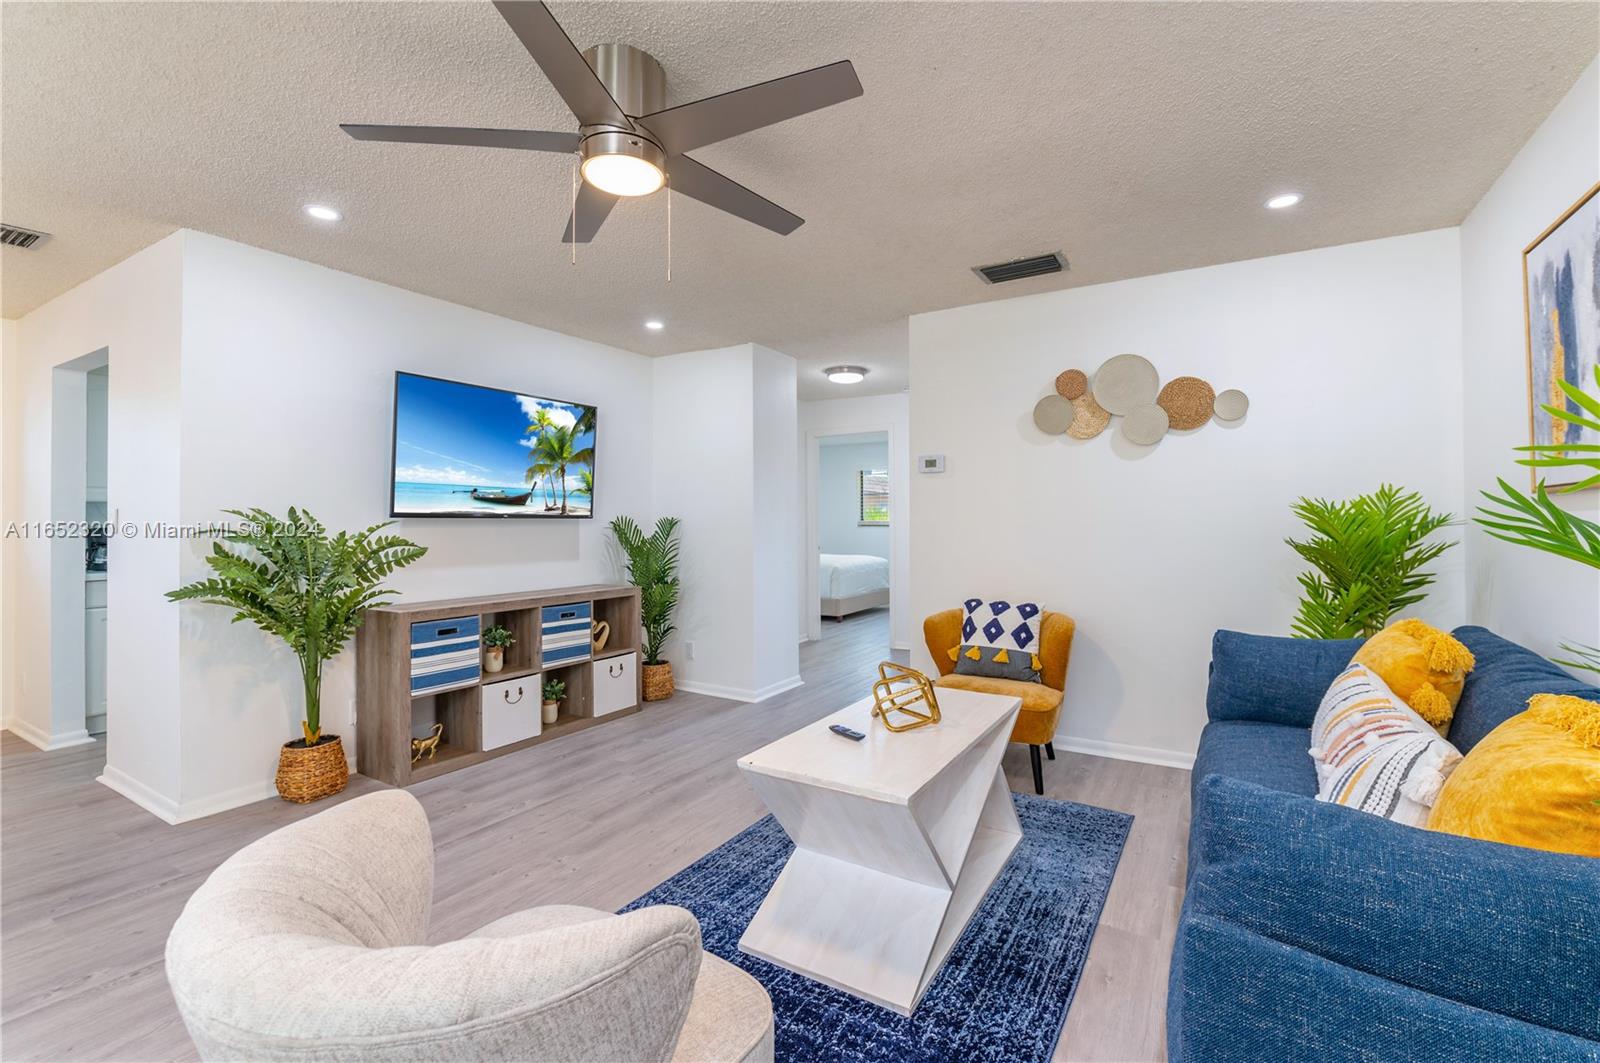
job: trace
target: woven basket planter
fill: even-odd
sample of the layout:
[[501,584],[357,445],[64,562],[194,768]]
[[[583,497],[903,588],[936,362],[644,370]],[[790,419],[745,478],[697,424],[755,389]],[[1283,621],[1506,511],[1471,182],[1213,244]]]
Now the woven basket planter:
[[643,697],[646,702],[665,700],[671,697],[675,690],[670,662],[659,664],[646,664],[642,666]]
[[275,781],[278,792],[283,799],[297,803],[309,803],[341,792],[348,784],[349,771],[340,736],[324,736],[314,747],[305,747],[302,740],[286,743],[282,747]]

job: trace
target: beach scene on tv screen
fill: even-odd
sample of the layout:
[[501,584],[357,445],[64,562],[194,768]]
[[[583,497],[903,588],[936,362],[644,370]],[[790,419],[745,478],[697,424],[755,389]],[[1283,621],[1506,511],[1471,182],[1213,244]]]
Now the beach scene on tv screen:
[[393,513],[400,515],[508,515],[538,517],[579,517],[592,515],[595,426],[595,407],[431,378],[401,374],[396,381]]

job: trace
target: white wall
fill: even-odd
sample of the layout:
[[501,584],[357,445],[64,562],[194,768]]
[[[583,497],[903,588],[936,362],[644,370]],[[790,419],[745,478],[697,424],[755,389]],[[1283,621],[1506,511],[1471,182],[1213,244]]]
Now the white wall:
[[[6,523],[83,519],[83,475],[75,486],[53,475],[52,437],[75,438],[82,454],[84,408],[56,408],[58,397],[77,399],[85,389],[62,374],[104,348],[117,366],[108,395],[108,488],[119,503],[118,520],[137,529],[134,535],[121,534],[110,544],[116,575],[108,581],[108,733],[105,781],[146,804],[175,810],[181,788],[179,645],[179,612],[161,600],[161,593],[178,584],[179,543],[141,534],[145,520],[172,520],[178,512],[179,398],[183,234],[178,232],[45,304],[16,323],[7,360],[5,396]],[[7,727],[46,748],[77,741],[83,727],[83,540],[29,538],[4,539],[5,626],[12,642],[8,682]]]
[[[1471,505],[1501,477],[1526,493],[1530,484],[1529,470],[1515,464],[1512,447],[1528,443],[1528,395],[1522,264],[1522,250],[1600,179],[1600,64],[1591,64],[1563,101],[1535,133],[1461,226],[1463,309],[1466,492]],[[1497,541],[1474,526],[1468,533],[1469,619],[1548,655],[1563,641],[1600,646],[1600,572],[1564,559]],[[1600,520],[1600,490],[1554,496],[1573,513]]]
[[791,561],[798,549],[794,359],[755,344],[741,345],[655,359],[655,505],[658,512],[682,518],[681,572],[683,585],[677,633],[667,648],[679,686],[686,690],[753,702],[799,684],[795,611],[800,588]]
[[753,565],[755,662],[752,685],[755,701],[800,685],[798,648],[799,631],[795,618],[795,602],[800,598],[803,584],[791,561],[803,542],[798,492],[797,365],[792,357],[759,345],[752,346],[753,402]]
[[[745,604],[754,600],[754,479],[751,471],[754,442],[752,351],[749,344],[685,353],[654,360],[654,509],[658,514],[680,518],[680,600],[676,621],[679,630],[665,649],[679,687],[713,693],[753,691],[755,642]],[[695,657],[689,658],[685,642],[694,642]]]
[[[831,444],[825,438],[820,450],[817,500],[818,530],[818,546],[822,553],[869,555],[887,559],[890,554],[890,525],[862,526],[859,519],[858,475],[863,470],[888,469],[888,444],[886,432],[881,442]],[[891,523],[896,501],[891,498]]]
[[895,394],[803,402],[799,404],[798,421],[804,467],[800,479],[802,512],[806,512],[807,541],[796,559],[805,590],[799,605],[802,629],[810,639],[820,638],[821,626],[817,605],[820,595],[816,558],[819,549],[816,506],[821,437],[885,430],[888,435],[891,504],[903,519],[892,519],[889,532],[891,640],[892,647],[905,650],[921,640],[920,616],[914,616],[910,598],[913,524],[910,432],[911,402],[909,394]]
[[[1299,496],[1345,497],[1391,481],[1420,491],[1435,508],[1461,513],[1460,281],[1457,231],[1446,230],[1125,281],[920,315],[911,318],[911,451],[947,455],[947,472],[916,477],[910,604],[917,618],[972,597],[1032,598],[1078,622],[1059,733],[1069,747],[1181,764],[1192,757],[1202,725],[1211,633],[1219,627],[1286,634],[1295,608],[1297,559],[1281,539],[1299,531],[1288,507]],[[1126,350],[1146,355],[1166,379],[1190,374],[1249,394],[1252,408],[1243,423],[1170,435],[1155,448],[1132,447],[1112,431],[1085,442],[1039,433],[1030,413],[1060,371],[1075,366],[1091,372],[1106,358]],[[1462,550],[1438,563],[1439,581],[1419,614],[1450,626],[1464,619]],[[932,667],[920,643],[912,659]]]
[[[331,528],[357,528],[387,519],[394,372],[402,370],[597,405],[598,409],[595,518],[591,520],[470,522],[445,518],[402,518],[395,530],[430,549],[425,558],[389,581],[407,598],[423,599],[617,580],[607,523],[620,512],[648,519],[651,505],[651,369],[641,356],[523,324],[207,235],[191,233],[184,261],[182,522],[207,522],[226,507],[307,508]],[[297,733],[301,696],[295,663],[287,649],[247,625],[231,625],[225,609],[192,603],[183,607],[184,809],[192,812],[269,794],[278,744]],[[350,733],[354,680],[353,648],[332,663],[325,678],[323,727],[335,733]],[[195,540],[183,549],[183,578],[201,576],[206,544]]]

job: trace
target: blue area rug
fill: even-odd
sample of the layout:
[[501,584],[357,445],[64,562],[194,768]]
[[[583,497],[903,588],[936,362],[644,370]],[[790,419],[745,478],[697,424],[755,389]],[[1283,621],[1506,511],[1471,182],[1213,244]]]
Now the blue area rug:
[[704,949],[745,969],[767,988],[774,1006],[778,1060],[935,1061],[1044,1062],[1051,1057],[1080,976],[1133,816],[1090,806],[1013,793],[1024,837],[910,1019],[740,952],[737,943],[794,847],[779,824],[769,815],[625,908],[674,903],[693,912],[701,924]]

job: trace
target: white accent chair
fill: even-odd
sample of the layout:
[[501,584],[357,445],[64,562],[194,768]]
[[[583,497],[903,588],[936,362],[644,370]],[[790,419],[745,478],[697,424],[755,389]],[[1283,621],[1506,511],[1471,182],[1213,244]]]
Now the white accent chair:
[[426,945],[433,886],[433,848],[426,815],[411,794],[396,790],[361,796],[274,832],[232,855],[191,897],[166,943],[166,971],[183,1020],[205,1060],[371,1060],[730,1061],[768,1063],[774,1056],[771,1002],[762,986],[740,969],[700,950],[699,924],[686,909],[659,905],[620,915],[571,906],[537,907],[506,916],[454,942]]

